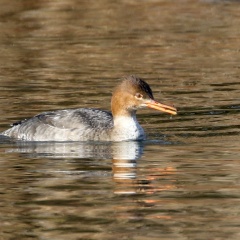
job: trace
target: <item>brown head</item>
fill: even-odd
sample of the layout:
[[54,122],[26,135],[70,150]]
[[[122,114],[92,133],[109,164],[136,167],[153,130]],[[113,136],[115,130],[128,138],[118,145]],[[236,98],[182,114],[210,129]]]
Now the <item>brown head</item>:
[[135,76],[129,76],[124,78],[122,82],[116,87],[113,93],[111,104],[112,112],[113,116],[121,115],[122,116],[126,116],[130,115],[135,114],[138,108],[148,107],[175,115],[177,112],[176,108],[169,106],[165,105],[155,101],[150,86],[146,82],[139,78]]

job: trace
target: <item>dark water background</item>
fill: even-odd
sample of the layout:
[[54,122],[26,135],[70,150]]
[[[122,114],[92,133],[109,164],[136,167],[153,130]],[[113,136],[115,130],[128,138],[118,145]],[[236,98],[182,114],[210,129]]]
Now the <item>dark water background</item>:
[[133,142],[119,143],[38,143],[32,144],[11,142],[4,138],[0,138],[0,239],[42,239],[46,240],[105,239],[212,239],[240,239],[240,155],[239,151],[240,81],[240,1],[151,0],[147,1],[128,0],[116,1],[107,0],[95,1],[60,0],[56,1],[0,0],[0,132],[7,128],[9,124],[47,110],[80,107],[93,107],[109,109],[112,89],[123,75],[135,74],[147,80],[153,89],[155,98],[165,103],[174,104],[179,110],[179,114],[171,118],[167,115],[148,110],[139,111],[138,118],[148,135],[148,140],[142,143]]

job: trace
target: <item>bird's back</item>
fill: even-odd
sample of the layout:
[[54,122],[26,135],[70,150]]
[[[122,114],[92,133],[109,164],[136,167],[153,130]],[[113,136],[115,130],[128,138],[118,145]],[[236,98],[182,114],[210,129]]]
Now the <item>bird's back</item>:
[[32,141],[76,141],[95,140],[101,140],[99,136],[103,137],[108,138],[108,129],[111,129],[113,126],[113,118],[111,112],[95,109],[78,108],[80,109],[74,109],[60,110],[49,112],[45,112],[28,119],[18,122],[14,123],[11,128],[1,134],[17,139]]

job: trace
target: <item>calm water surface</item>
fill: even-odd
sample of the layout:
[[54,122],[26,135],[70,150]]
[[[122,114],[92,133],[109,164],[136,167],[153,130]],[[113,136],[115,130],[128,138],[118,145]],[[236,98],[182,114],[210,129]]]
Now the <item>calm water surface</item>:
[[240,5],[239,1],[167,1],[163,0],[137,1],[78,1],[74,0],[46,1],[11,1],[0,0],[0,132],[7,128],[9,124],[47,110],[81,107],[94,107],[108,109],[113,88],[124,75],[135,74],[146,79],[153,89],[155,98],[167,104],[174,104],[179,110],[179,114],[171,118],[167,115],[148,110],[139,111],[138,118],[148,135],[148,140],[144,142],[100,143],[32,143],[16,142],[0,137],[0,223],[0,239],[46,239],[51,240],[70,239],[180,239],[240,239],[240,154],[239,150],[240,82]]

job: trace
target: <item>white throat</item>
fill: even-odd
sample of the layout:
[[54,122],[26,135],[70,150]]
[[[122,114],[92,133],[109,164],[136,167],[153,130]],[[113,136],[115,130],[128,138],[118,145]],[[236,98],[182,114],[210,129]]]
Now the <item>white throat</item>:
[[136,140],[144,140],[145,138],[144,130],[143,129],[138,122],[135,115],[133,116],[118,116],[114,118],[114,125],[113,134],[112,138],[116,141]]

